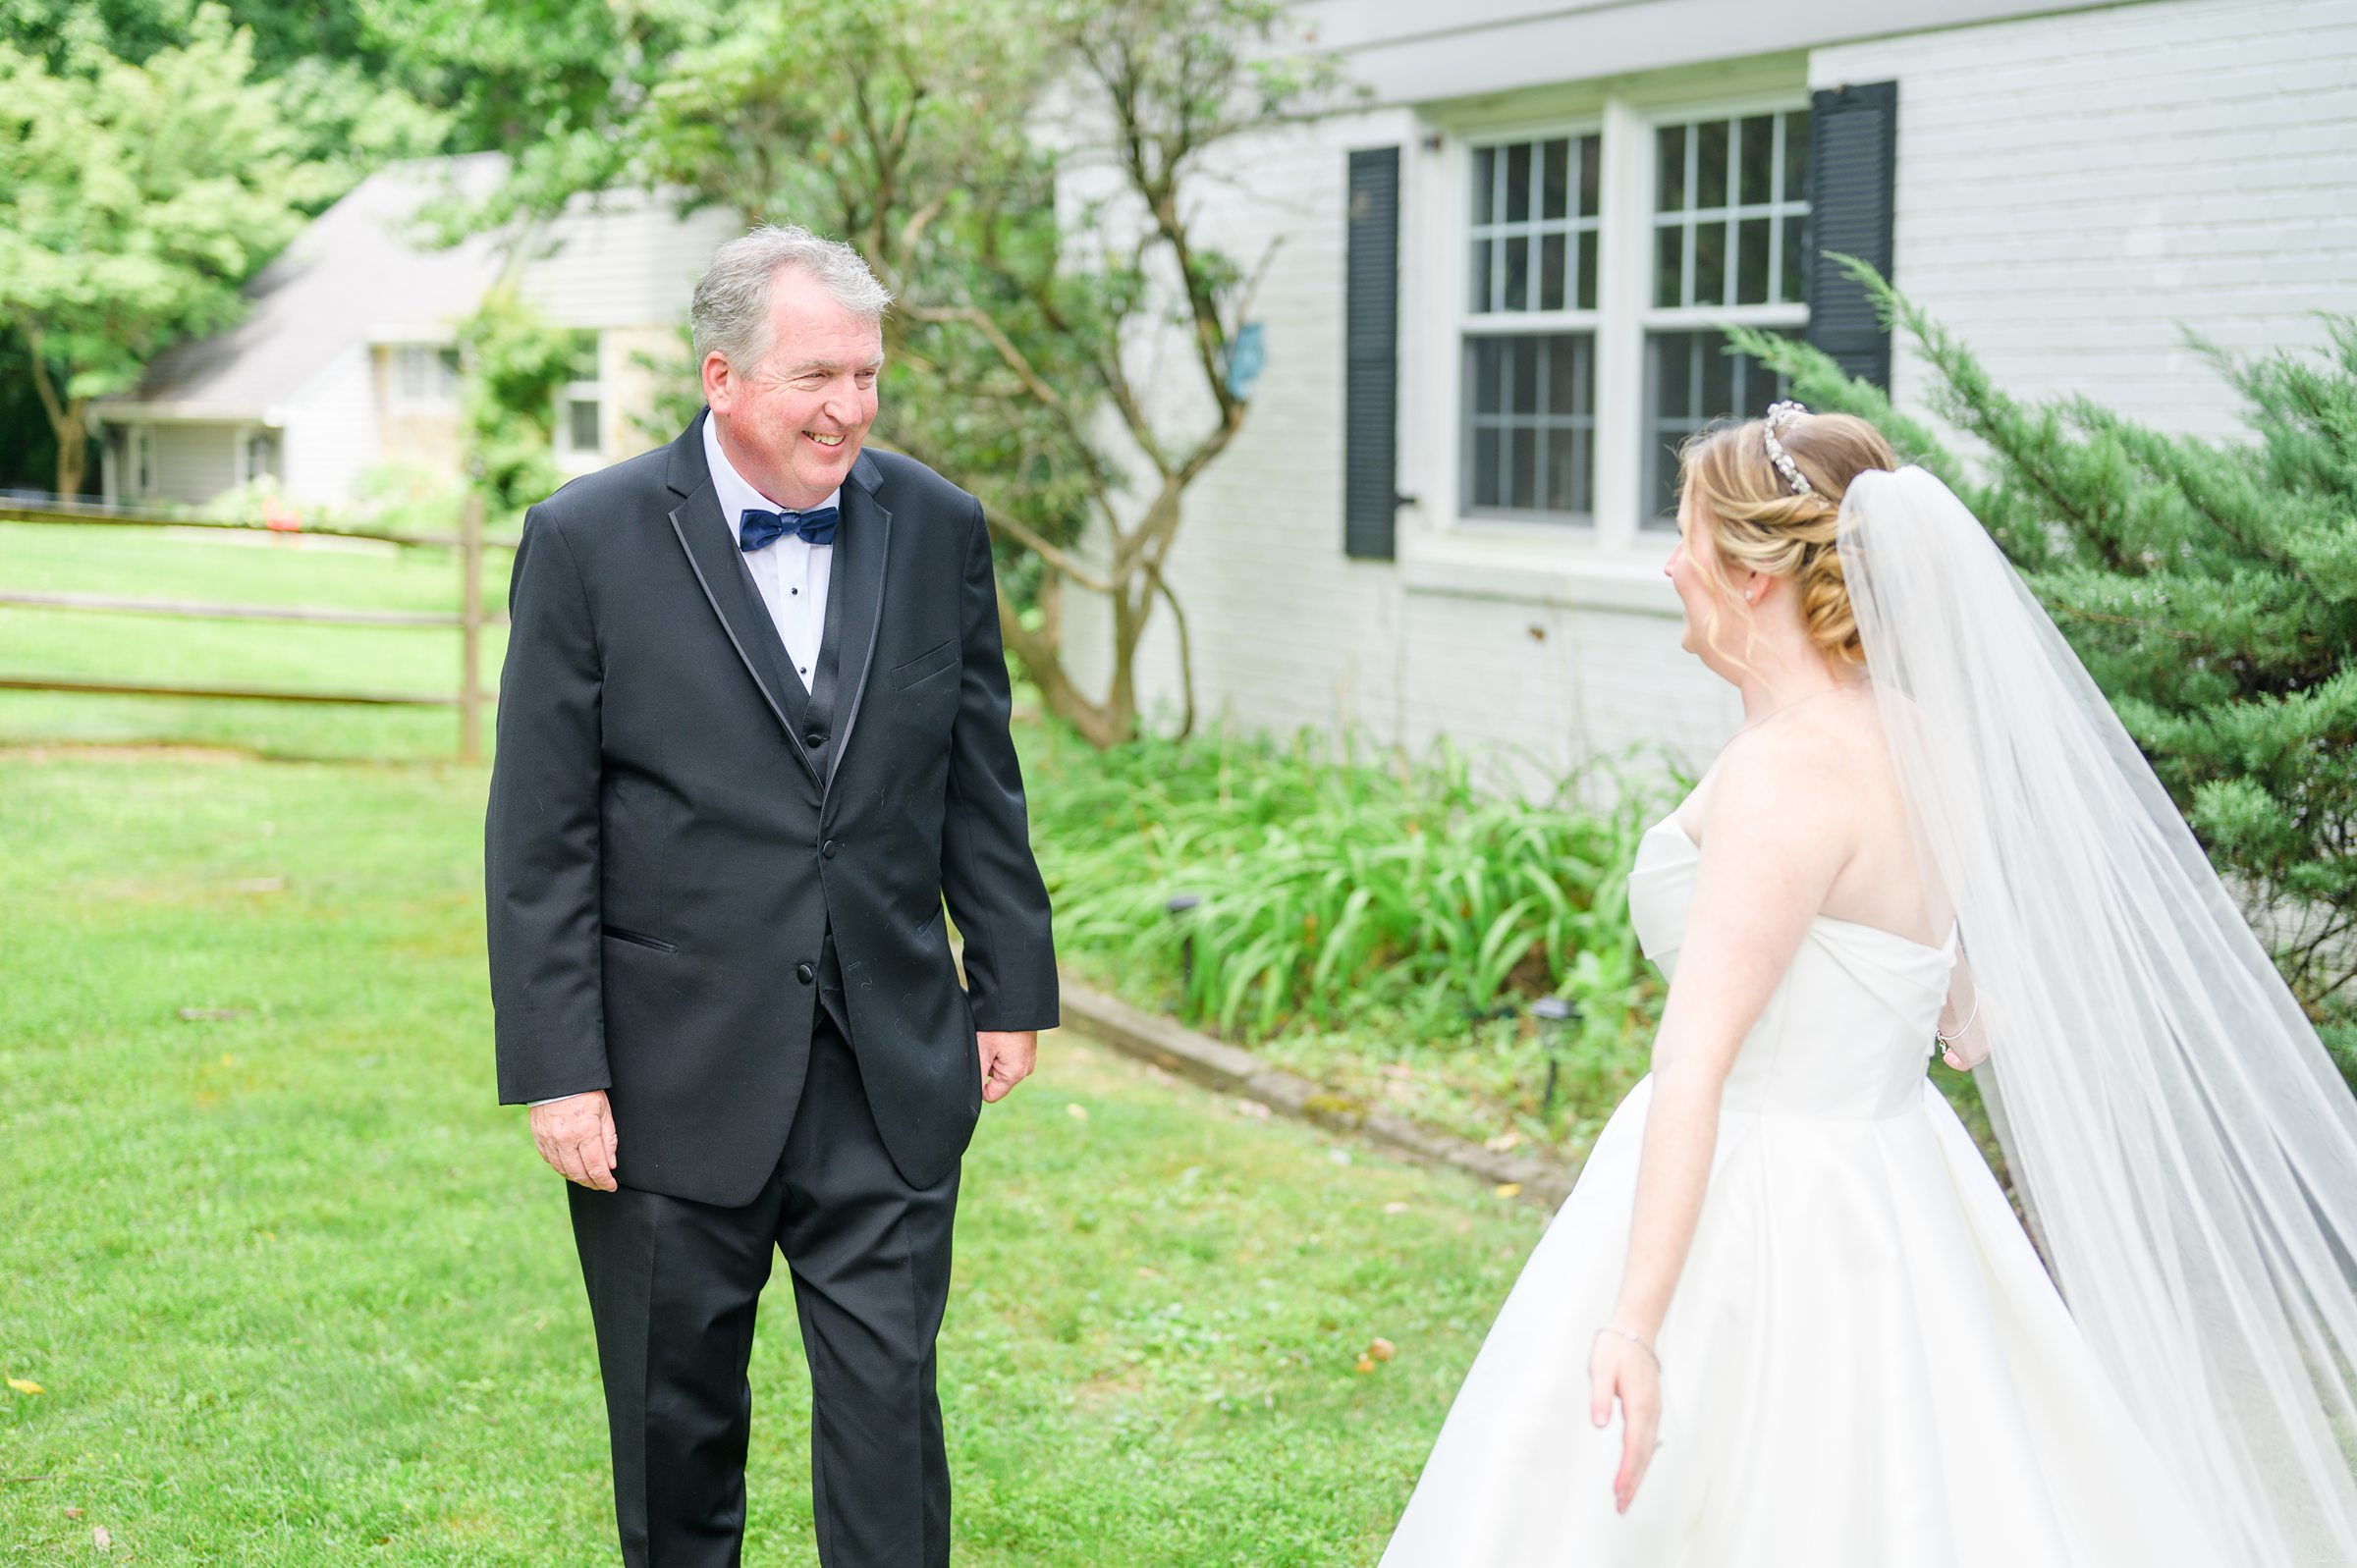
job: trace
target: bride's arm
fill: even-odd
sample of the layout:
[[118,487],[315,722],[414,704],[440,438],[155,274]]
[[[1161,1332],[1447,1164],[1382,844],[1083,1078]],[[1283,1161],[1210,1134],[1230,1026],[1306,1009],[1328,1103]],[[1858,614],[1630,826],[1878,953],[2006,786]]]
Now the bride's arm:
[[1615,1397],[1621,1401],[1627,1433],[1616,1494],[1624,1510],[1649,1461],[1659,1413],[1658,1367],[1648,1364],[1699,1218],[1715,1152],[1722,1088],[1742,1044],[1781,978],[1852,847],[1841,781],[1821,738],[1795,726],[1758,731],[1726,756],[1708,801],[1695,894],[1653,1057],[1652,1097],[1643,1139],[1628,1254],[1615,1313],[1592,1352],[1593,1413],[1601,1426]]

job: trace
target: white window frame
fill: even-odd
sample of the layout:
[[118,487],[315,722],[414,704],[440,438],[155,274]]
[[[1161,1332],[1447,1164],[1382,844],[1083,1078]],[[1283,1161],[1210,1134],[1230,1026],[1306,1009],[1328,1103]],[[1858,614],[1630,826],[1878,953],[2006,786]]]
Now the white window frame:
[[[571,381],[562,385],[557,394],[555,432],[556,454],[561,464],[571,469],[595,467],[603,461],[608,410],[605,388],[605,333],[592,329],[583,329],[594,341],[593,352],[598,373],[595,378]],[[572,405],[583,401],[596,404],[598,411],[598,433],[596,445],[584,449],[573,443]]]
[[[1644,526],[1650,514],[1644,447],[1653,416],[1645,402],[1645,345],[1648,332],[1740,323],[1786,331],[1807,325],[1808,304],[1672,308],[1653,306],[1657,133],[1665,126],[1810,108],[1810,92],[1798,84],[1751,93],[1645,101],[1609,96],[1598,111],[1487,123],[1477,131],[1425,136],[1405,201],[1432,215],[1420,243],[1403,256],[1402,319],[1446,324],[1440,331],[1409,332],[1401,347],[1403,486],[1418,502],[1401,533],[1399,561],[1408,586],[1675,612],[1675,601],[1660,574],[1675,535]],[[1466,340],[1502,332],[1591,331],[1594,339],[1592,512],[1583,518],[1475,514],[1466,505]],[[1594,310],[1476,313],[1471,310],[1471,176],[1474,148],[1592,134],[1601,135],[1598,286]]]
[[[1454,287],[1453,422],[1455,432],[1449,501],[1452,513],[1489,527],[1538,537],[1594,536],[1594,512],[1565,514],[1470,507],[1465,452],[1471,441],[1473,416],[1463,378],[1470,339],[1584,333],[1591,338],[1591,364],[1600,349],[1608,244],[1610,173],[1602,119],[1592,116],[1486,131],[1461,142],[1455,158]],[[1565,138],[1574,144],[1590,135],[1599,136],[1598,304],[1590,309],[1575,308],[1575,295],[1562,309],[1477,312],[1472,309],[1472,170],[1476,151]],[[1600,377],[1592,370],[1590,490],[1595,494],[1597,462],[1604,439]],[[1565,223],[1566,248],[1574,248],[1581,226],[1577,216],[1578,160],[1574,156],[1569,174],[1571,218]],[[1528,227],[1537,251],[1535,208]],[[1493,251],[1493,268],[1503,268],[1502,253]],[[1504,224],[1503,215],[1493,214],[1493,229]]]
[[[449,410],[457,406],[460,370],[449,358],[456,351],[446,342],[406,341],[387,344],[386,390],[387,406],[398,411]],[[409,367],[421,360],[427,365],[425,389],[412,391],[404,381]]]

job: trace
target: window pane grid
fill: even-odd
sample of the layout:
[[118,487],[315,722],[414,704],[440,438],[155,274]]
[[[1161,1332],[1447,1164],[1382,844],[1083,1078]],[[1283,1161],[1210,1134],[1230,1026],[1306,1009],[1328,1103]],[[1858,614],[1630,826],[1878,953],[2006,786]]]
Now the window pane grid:
[[1688,436],[1729,417],[1754,417],[1789,393],[1789,381],[1747,355],[1727,352],[1724,333],[1716,330],[1651,332],[1646,340],[1647,410],[1648,527],[1674,527],[1676,508],[1677,450]]
[[1601,137],[1591,134],[1479,147],[1473,151],[1471,224],[1471,309],[1475,314],[1595,309],[1600,203]]
[[1468,338],[1465,374],[1468,385],[1466,505],[1475,509],[1569,515],[1592,512],[1595,424],[1592,334],[1559,333]]
[[458,350],[427,345],[409,344],[395,346],[391,351],[392,396],[396,402],[420,405],[450,402],[457,397],[460,371]]
[[1796,110],[1663,126],[1657,130],[1656,229],[1654,304],[1658,307],[1709,307],[1806,302],[1807,112]]

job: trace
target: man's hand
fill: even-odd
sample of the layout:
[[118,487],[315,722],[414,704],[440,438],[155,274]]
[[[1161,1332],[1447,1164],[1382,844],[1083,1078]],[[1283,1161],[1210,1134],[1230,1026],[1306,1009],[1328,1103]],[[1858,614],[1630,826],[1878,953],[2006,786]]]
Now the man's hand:
[[531,1132],[540,1155],[553,1169],[574,1183],[601,1191],[618,1190],[613,1175],[619,1142],[606,1091],[594,1090],[533,1107],[530,1113]]
[[1016,1084],[1031,1074],[1036,1061],[1037,1031],[1003,1032],[978,1031],[976,1036],[983,1081],[982,1098],[987,1103],[995,1103],[1005,1098]]

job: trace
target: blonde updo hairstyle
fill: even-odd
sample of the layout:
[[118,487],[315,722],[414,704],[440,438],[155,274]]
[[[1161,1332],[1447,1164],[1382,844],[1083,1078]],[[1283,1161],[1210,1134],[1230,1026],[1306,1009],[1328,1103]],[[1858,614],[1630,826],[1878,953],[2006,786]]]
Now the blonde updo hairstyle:
[[[1754,419],[1696,433],[1680,450],[1680,487],[1693,508],[1687,542],[1689,556],[1717,590],[1731,593],[1721,567],[1790,579],[1797,587],[1804,623],[1819,653],[1834,669],[1864,665],[1865,658],[1836,541],[1841,502],[1849,483],[1863,470],[1895,470],[1899,461],[1880,430],[1854,414],[1805,414],[1781,426],[1777,437],[1813,490],[1797,495],[1767,453],[1765,419]],[[1705,634],[1718,649],[1716,613]]]

